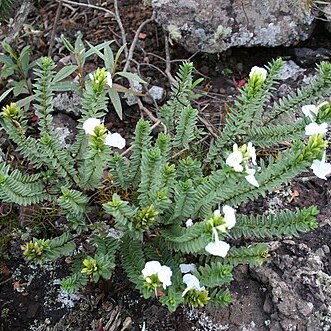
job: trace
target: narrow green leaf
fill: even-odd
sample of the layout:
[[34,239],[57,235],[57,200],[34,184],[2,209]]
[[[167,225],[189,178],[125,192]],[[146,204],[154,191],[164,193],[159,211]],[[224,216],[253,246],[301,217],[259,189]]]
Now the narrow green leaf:
[[106,70],[112,72],[113,70],[114,62],[114,58],[112,50],[110,47],[110,46],[107,45],[104,49],[104,61]]
[[91,48],[87,51],[86,52],[85,57],[87,58],[92,55],[97,54],[102,60],[103,58],[103,54],[99,51],[105,48],[110,45],[114,41],[110,41],[104,42],[98,45],[94,46],[90,43],[87,40],[87,45]]
[[136,74],[127,72],[118,72],[115,74],[117,74],[128,79],[129,80],[144,84],[148,84]]
[[71,81],[61,81],[63,82],[59,82],[53,87],[53,91],[59,92],[66,91],[75,90],[73,91],[78,91],[80,86],[79,83]]
[[34,96],[29,96],[27,97],[22,99],[16,102],[16,105],[21,108],[26,106],[30,104],[34,99]]
[[13,87],[12,87],[6,91],[1,95],[0,96],[0,102],[2,102],[6,97],[6,96],[10,94],[10,92],[15,88]]
[[68,39],[66,39],[63,35],[62,37],[62,41],[64,45],[70,53],[73,53],[74,51],[74,46],[70,43]]
[[68,65],[64,67],[54,76],[53,81],[53,83],[57,83],[57,82],[61,81],[71,75],[78,67],[77,65]]
[[108,92],[109,97],[114,107],[117,114],[121,120],[123,119],[122,116],[122,110],[121,101],[118,93],[115,89],[111,88],[110,88]]

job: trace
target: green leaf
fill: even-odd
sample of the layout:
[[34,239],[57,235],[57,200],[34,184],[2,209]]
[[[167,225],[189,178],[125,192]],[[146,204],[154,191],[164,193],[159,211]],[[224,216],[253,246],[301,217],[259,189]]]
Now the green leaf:
[[10,94],[10,92],[15,88],[13,87],[12,87],[6,91],[1,95],[0,96],[0,102],[2,102],[6,97],[6,96]]
[[53,81],[53,83],[57,83],[57,82],[61,81],[71,75],[78,67],[77,65],[68,65],[64,67],[54,76]]
[[92,55],[96,54],[103,59],[103,54],[99,51],[102,50],[104,48],[109,47],[110,44],[114,42],[112,41],[110,41],[104,42],[98,45],[94,46],[90,43],[87,40],[87,45],[91,48],[87,51],[86,52],[85,57],[87,58]]
[[15,64],[9,56],[2,54],[0,56],[0,62],[8,66],[10,66],[15,65]]
[[114,71],[119,60],[120,56],[124,50],[124,49],[126,46],[127,45],[122,45],[118,51],[117,52],[115,56],[114,65],[112,73],[114,74]]
[[16,69],[17,69],[17,65],[13,64],[15,65],[7,66],[6,66],[1,70],[0,75],[2,78],[6,78],[13,75]]
[[117,114],[121,120],[123,119],[122,116],[122,110],[121,101],[118,93],[115,89],[111,88],[110,88],[108,92],[109,97],[114,107]]
[[25,77],[27,76],[29,68],[29,63],[31,51],[31,47],[29,46],[25,46],[21,52],[19,56],[19,61],[21,65],[22,70]]
[[53,91],[59,92],[64,91],[72,91],[70,90],[78,91],[80,86],[78,82],[68,81],[61,81],[63,82],[59,82],[53,87]]
[[21,80],[21,81],[15,83],[15,86],[13,92],[14,96],[17,96],[23,92],[24,88],[26,88],[26,82],[25,80]]
[[13,58],[17,61],[18,60],[18,56],[14,50],[8,43],[4,42],[3,41],[2,45],[5,51],[10,54],[12,58]]
[[104,61],[106,70],[111,72],[113,71],[114,63],[114,58],[113,53],[111,48],[107,45],[104,49]]
[[66,39],[63,35],[62,37],[62,41],[64,45],[70,53],[73,53],[74,51],[74,46],[70,43],[68,39]]
[[116,74],[126,78],[129,80],[144,84],[148,84],[136,74],[127,72],[117,72]]
[[29,96],[27,97],[22,99],[16,102],[16,105],[21,108],[27,106],[25,105],[29,105],[34,99],[34,96]]

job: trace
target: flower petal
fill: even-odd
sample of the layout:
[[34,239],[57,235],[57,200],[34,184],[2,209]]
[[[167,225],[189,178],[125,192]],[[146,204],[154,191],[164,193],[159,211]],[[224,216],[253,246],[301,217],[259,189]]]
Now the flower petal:
[[157,274],[158,278],[163,285],[163,288],[166,289],[166,287],[171,285],[172,284],[171,280],[172,272],[171,268],[167,266],[162,266],[158,272]]
[[105,139],[104,143],[109,146],[114,147],[121,149],[125,147],[126,142],[124,138],[118,133],[108,133]]
[[318,115],[319,108],[314,105],[305,105],[304,107],[303,105],[301,109],[305,116],[310,118],[313,122],[315,120],[317,113]]
[[249,176],[245,176],[245,179],[252,185],[256,187],[259,187],[259,184],[256,179],[254,175],[247,175]]
[[236,223],[235,209],[227,205],[225,205],[222,209],[222,210],[224,214],[224,219],[228,229],[230,229],[234,227]]
[[144,269],[142,271],[143,276],[146,280],[146,277],[153,275],[158,273],[161,268],[161,266],[160,262],[156,261],[148,261],[150,262],[146,262]]
[[313,135],[314,134],[325,134],[327,133],[327,129],[328,125],[327,123],[318,124],[314,122],[313,122],[309,124],[305,127],[305,134],[309,136]]
[[194,273],[196,270],[196,265],[192,263],[190,264],[184,264],[184,263],[179,265],[181,272],[185,274],[186,273]]
[[193,220],[192,219],[188,219],[185,223],[186,227],[189,227],[193,225]]
[[230,245],[223,241],[217,241],[209,243],[205,246],[205,249],[209,254],[217,256],[220,256],[224,258],[227,254],[230,247]]
[[84,122],[82,127],[86,134],[94,135],[94,131],[95,127],[101,125],[101,123],[100,119],[94,118],[89,118]]
[[191,274],[185,274],[183,277],[183,283],[187,285],[187,286],[183,293],[182,292],[182,296],[183,298],[188,291],[193,289],[198,290],[204,290],[205,288],[200,286],[200,284],[199,279],[195,276]]
[[251,79],[253,76],[257,76],[262,77],[260,78],[264,81],[266,79],[267,75],[267,70],[263,68],[256,66],[254,66],[253,68],[252,66],[249,76]]
[[106,81],[107,79],[107,84],[111,89],[112,87],[112,78],[111,73],[107,72]]

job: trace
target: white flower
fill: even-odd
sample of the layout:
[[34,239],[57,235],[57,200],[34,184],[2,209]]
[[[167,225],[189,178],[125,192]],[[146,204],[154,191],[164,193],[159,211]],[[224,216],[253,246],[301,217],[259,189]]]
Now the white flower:
[[215,242],[208,243],[205,247],[205,250],[212,255],[224,257],[223,258],[227,255],[230,245],[223,241],[220,241],[218,235],[217,231],[214,227],[213,230],[213,231],[215,238]]
[[182,296],[183,298],[187,292],[193,289],[196,290],[200,291],[205,290],[205,287],[201,287],[200,284],[199,279],[195,276],[191,274],[185,274],[183,277],[183,281],[187,286],[185,290],[183,291]]
[[163,288],[166,289],[166,287],[171,285],[172,284],[171,280],[172,272],[171,268],[167,266],[162,266],[157,275],[160,281],[163,285]]
[[111,73],[107,72],[106,81],[107,79],[107,84],[111,89],[112,87],[112,78]]
[[100,119],[94,118],[88,118],[83,124],[83,128],[86,134],[94,135],[94,131],[95,127],[101,125],[101,123]]
[[104,143],[109,146],[115,147],[121,149],[123,149],[125,146],[126,142],[124,138],[118,133],[108,133],[105,139]]
[[253,165],[256,165],[256,150],[254,146],[253,148],[252,142],[248,142],[247,149],[248,152],[250,157],[251,157]]
[[325,162],[326,160],[326,152],[324,151],[323,155],[322,160],[314,160],[310,168],[312,169],[314,174],[319,178],[326,180],[327,180],[326,176],[331,174],[331,164]]
[[246,169],[246,173],[248,174],[245,178],[250,184],[256,187],[259,187],[259,183],[257,181],[255,177],[255,174],[256,170],[254,169]]
[[253,68],[252,66],[249,76],[251,79],[254,76],[258,76],[264,81],[266,79],[267,75],[267,70],[263,68],[256,66],[254,66]]
[[179,266],[182,273],[194,273],[196,270],[196,265],[192,263],[190,264],[180,264]]
[[314,122],[313,122],[309,124],[305,127],[305,134],[309,136],[310,136],[314,134],[326,134],[327,130],[328,123],[327,125],[327,123],[318,124]]
[[189,227],[193,225],[193,220],[192,219],[188,219],[185,223],[186,227]]
[[241,172],[243,171],[243,167],[241,164],[241,163],[243,160],[243,156],[242,152],[238,149],[238,145],[234,143],[233,148],[233,152],[228,156],[226,160],[226,164],[233,168],[237,172]]
[[91,81],[95,80],[94,79],[94,77],[93,73],[89,73],[89,75],[88,75]]
[[235,209],[227,205],[225,205],[222,210],[224,215],[224,220],[228,229],[230,229],[234,227],[236,223]]
[[309,117],[311,121],[314,121],[318,113],[319,109],[319,107],[317,107],[314,105],[306,105],[301,107],[302,111],[306,117]]
[[162,284],[164,289],[172,284],[171,279],[172,273],[171,269],[167,266],[161,266],[161,264],[157,261],[150,261],[145,264],[145,268],[142,271],[143,276],[146,281],[150,283],[151,281],[150,276],[154,275],[158,275],[157,276],[159,280]]

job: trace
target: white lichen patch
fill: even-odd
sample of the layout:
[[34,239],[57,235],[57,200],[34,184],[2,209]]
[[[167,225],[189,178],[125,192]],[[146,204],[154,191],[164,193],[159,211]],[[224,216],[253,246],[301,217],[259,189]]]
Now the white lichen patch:
[[222,325],[215,322],[213,320],[205,311],[201,311],[196,309],[186,310],[186,315],[188,319],[195,322],[195,326],[194,326],[190,329],[193,331],[226,331],[230,328],[228,324]]

